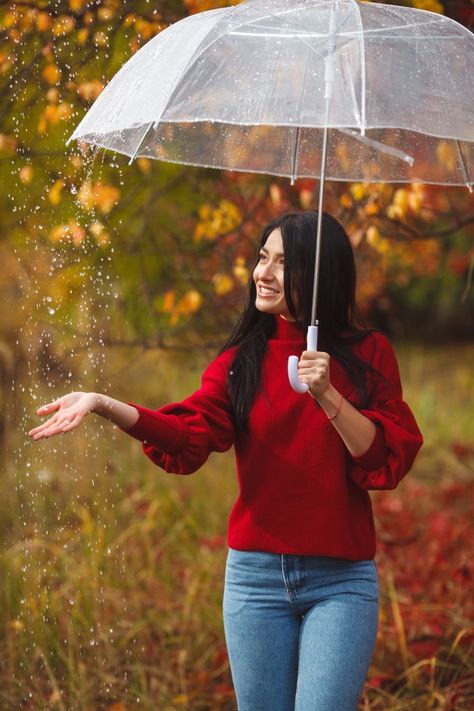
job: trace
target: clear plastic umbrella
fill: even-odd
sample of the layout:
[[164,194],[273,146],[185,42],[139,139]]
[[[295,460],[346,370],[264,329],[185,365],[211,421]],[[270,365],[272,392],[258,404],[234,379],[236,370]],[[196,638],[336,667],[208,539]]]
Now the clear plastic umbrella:
[[[441,15],[417,9],[350,0],[249,0],[238,5],[192,15],[164,30],[137,52],[116,74],[70,137],[131,156],[131,162],[138,156],[178,163],[299,178],[320,178],[319,212],[321,216],[324,180],[383,182],[421,182],[450,185],[465,185],[472,191],[474,168],[474,35],[461,25]],[[308,347],[317,348],[317,295],[321,229],[318,225],[312,321],[308,336]],[[290,368],[292,387],[301,391],[294,362]]]

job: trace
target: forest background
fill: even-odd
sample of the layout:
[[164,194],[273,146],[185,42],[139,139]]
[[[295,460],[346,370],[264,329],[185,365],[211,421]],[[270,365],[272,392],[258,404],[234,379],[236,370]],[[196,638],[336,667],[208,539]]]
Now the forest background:
[[[93,415],[79,432],[40,443],[31,443],[25,433],[38,422],[36,407],[72,390],[95,390],[154,407],[184,397],[198,386],[201,372],[235,322],[243,303],[260,227],[285,210],[314,208],[316,183],[190,168],[138,159],[129,167],[127,158],[65,141],[93,101],[124,62],[154,35],[185,15],[229,4],[213,0],[125,1],[0,2],[0,446],[2,454],[0,533],[0,709],[122,710],[235,709],[220,610],[225,559],[227,516],[236,493],[232,455],[213,456],[195,477],[166,476],[143,457],[138,443]],[[474,424],[472,408],[474,226],[474,198],[465,188],[332,183],[327,186],[325,207],[345,224],[354,246],[359,274],[359,304],[364,319],[390,336],[399,356],[406,396],[425,434],[425,446],[409,476],[396,491],[373,495],[379,541],[377,560],[381,581],[381,614],[377,649],[361,703],[362,709],[471,709],[474,701],[472,583]],[[405,4],[445,14],[473,29],[474,5],[470,0],[413,0]],[[453,160],[448,149],[441,148],[443,161]]]

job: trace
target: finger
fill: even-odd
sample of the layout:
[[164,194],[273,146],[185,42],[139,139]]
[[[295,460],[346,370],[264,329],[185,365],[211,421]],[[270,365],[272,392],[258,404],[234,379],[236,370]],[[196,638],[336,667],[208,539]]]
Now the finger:
[[313,350],[304,350],[300,358],[304,360],[308,359],[321,358],[325,360],[329,360],[329,354],[325,352]]
[[311,360],[313,361],[300,362],[298,365],[298,369],[302,371],[306,371],[315,369],[320,366],[318,361],[315,361]]
[[33,434],[33,439],[39,439],[45,437],[47,437],[62,431],[62,427],[57,420],[53,423],[54,422],[48,421],[38,428],[36,430]]
[[44,428],[44,430],[34,437],[35,439],[51,437],[52,436],[63,433],[75,428],[80,422],[82,418],[81,415],[77,415],[71,418],[73,419],[63,418],[59,418],[51,427],[51,423],[48,423],[48,426]]
[[62,424],[62,428],[61,430],[62,432],[66,432],[71,430],[77,427],[80,423],[82,419],[81,415],[77,415],[71,420],[64,420]]
[[300,361],[305,361],[312,360],[318,356],[320,354],[316,351],[310,351],[306,350],[301,354]]
[[58,409],[60,405],[60,400],[56,400],[51,403],[44,405],[37,409],[37,414],[43,414],[41,415],[47,414],[54,411]]
[[53,426],[57,423],[59,418],[57,414],[45,422],[29,431],[28,434],[31,436],[43,431]]

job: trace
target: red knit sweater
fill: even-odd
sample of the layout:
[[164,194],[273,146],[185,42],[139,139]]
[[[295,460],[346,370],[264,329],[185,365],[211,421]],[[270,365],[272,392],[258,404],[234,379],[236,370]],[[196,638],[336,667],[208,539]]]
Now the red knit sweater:
[[[203,374],[201,388],[181,402],[167,405],[156,411],[131,403],[139,410],[139,419],[126,433],[143,442],[144,453],[156,464],[170,473],[189,474],[200,468],[212,451],[226,451],[234,444],[240,492],[229,517],[228,544],[234,549],[340,557],[353,560],[372,559],[375,553],[375,531],[370,498],[367,489],[393,489],[409,470],[422,443],[422,437],[411,411],[403,400],[397,363],[389,341],[379,333],[369,334],[353,348],[358,356],[373,365],[387,380],[377,380],[369,408],[360,411],[377,425],[377,433],[368,451],[358,457],[353,457],[317,402],[311,396],[297,394],[290,387],[287,377],[288,355],[300,355],[306,347],[304,334],[298,324],[276,317],[276,331],[269,341],[262,368],[262,387],[257,395],[250,414],[248,433],[235,432],[232,422],[226,381],[235,350],[228,350],[215,359]],[[356,395],[344,370],[333,357],[330,363],[330,381],[349,401],[356,402]]]

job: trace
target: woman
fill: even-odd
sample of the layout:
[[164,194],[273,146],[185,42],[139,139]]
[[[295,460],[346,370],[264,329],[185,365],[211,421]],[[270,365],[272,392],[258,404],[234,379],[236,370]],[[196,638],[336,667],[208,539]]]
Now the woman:
[[[403,399],[396,360],[389,342],[379,332],[362,330],[355,325],[355,266],[350,242],[342,226],[326,213],[323,218],[320,289],[319,295],[320,351],[306,351],[305,334],[310,318],[317,212],[286,214],[264,228],[247,304],[231,337],[203,375],[201,388],[183,401],[152,410],[95,393],[71,393],[37,411],[52,418],[29,432],[35,440],[75,429],[90,411],[109,419],[142,443],[147,456],[168,472],[188,474],[200,468],[211,451],[225,451],[234,444],[240,491],[229,518],[227,563],[223,606],[225,635],[239,711],[355,711],[375,644],[378,612],[378,581],[374,563],[375,539],[369,489],[394,488],[410,468],[423,440],[416,423]],[[310,388],[306,395],[295,394],[287,381],[287,358],[299,355],[299,376]]]

